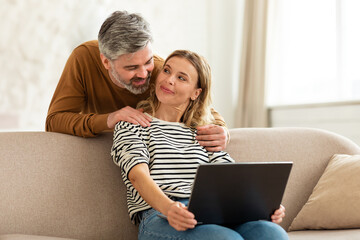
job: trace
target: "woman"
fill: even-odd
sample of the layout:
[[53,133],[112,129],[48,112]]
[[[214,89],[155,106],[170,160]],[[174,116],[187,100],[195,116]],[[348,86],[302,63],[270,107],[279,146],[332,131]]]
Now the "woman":
[[[273,222],[263,221],[249,222],[233,228],[212,224],[198,225],[194,216],[186,207],[198,164],[235,162],[226,152],[208,152],[195,140],[196,132],[195,127],[212,123],[213,119],[210,110],[211,99],[210,95],[211,75],[210,68],[205,59],[190,51],[176,50],[166,59],[162,70],[158,76],[151,96],[145,101],[139,103],[138,107],[142,109],[153,118],[150,128],[125,122],[120,122],[115,126],[114,141],[111,154],[115,163],[121,168],[123,180],[127,188],[127,197],[129,214],[131,219],[134,223],[140,223],[139,230],[139,239],[260,239],[288,239],[285,231],[278,225],[284,216],[285,209],[281,206],[272,217]],[[159,218],[160,213],[168,219]]]

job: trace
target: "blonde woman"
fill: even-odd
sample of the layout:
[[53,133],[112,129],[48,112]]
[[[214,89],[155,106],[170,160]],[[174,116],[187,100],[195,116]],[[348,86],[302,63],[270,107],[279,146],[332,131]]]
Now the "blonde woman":
[[[116,125],[114,133],[114,140],[111,154],[115,163],[121,168],[122,177],[127,189],[127,201],[130,218],[135,224],[139,223],[139,240],[160,239],[245,239],[288,239],[286,232],[276,223],[280,223],[285,214],[285,210],[282,206],[272,215],[273,222],[265,221],[258,221],[250,222],[231,228],[225,226],[210,224],[198,225],[194,215],[188,211],[186,207],[198,164],[224,163],[235,162],[226,152],[209,152],[196,141],[196,127],[214,122],[210,109],[211,99],[210,95],[211,83],[211,75],[210,68],[205,59],[193,52],[182,50],[177,50],[168,56],[161,71],[158,76],[148,99],[139,103],[137,108],[142,108],[152,119],[151,126],[145,127],[122,121]],[[159,218],[160,213],[165,215],[167,219]]]

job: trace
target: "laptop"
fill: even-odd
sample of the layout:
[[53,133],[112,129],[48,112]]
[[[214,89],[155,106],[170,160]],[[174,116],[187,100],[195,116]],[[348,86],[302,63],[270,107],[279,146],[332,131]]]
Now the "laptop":
[[246,162],[242,163],[212,164],[200,165],[198,168],[188,206],[188,210],[194,214],[198,224],[211,224],[232,225],[257,220],[269,220],[274,211],[279,208],[292,166],[292,162]]

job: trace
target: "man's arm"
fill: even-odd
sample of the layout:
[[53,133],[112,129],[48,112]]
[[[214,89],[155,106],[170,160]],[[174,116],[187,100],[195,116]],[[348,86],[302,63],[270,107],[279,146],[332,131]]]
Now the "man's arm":
[[94,137],[99,133],[109,129],[106,124],[107,120],[109,114],[85,114],[66,112],[56,112],[48,114],[46,121],[46,131],[53,132],[57,132],[69,134],[78,136],[87,137]]
[[221,151],[225,150],[227,144],[230,140],[230,136],[224,120],[222,116],[217,112],[213,109],[211,109],[212,115],[213,115],[215,120],[215,124],[211,124],[197,127],[197,134],[198,134],[196,138],[198,140],[199,144],[205,147],[208,151],[213,152]]
[[65,66],[49,107],[48,114],[46,120],[46,131],[65,133],[85,137],[91,137],[96,135],[96,134],[108,129],[106,122],[108,114],[96,114],[92,113],[86,114],[81,113],[87,101],[86,90],[84,83],[84,68],[88,67],[92,67],[96,68],[97,66],[91,66],[90,63],[86,63],[79,60],[77,55],[86,53],[87,52],[83,49],[76,48],[70,56]]
[[215,120],[214,124],[219,126],[224,127],[226,128],[226,124],[224,118],[213,108],[211,108],[211,113],[213,116]]

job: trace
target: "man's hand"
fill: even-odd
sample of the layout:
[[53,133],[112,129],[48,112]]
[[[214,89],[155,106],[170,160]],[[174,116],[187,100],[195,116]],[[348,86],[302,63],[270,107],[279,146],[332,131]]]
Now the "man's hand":
[[107,121],[107,126],[111,129],[113,129],[118,122],[121,121],[125,121],[134,124],[139,124],[144,127],[149,126],[150,126],[150,122],[152,121],[151,117],[143,113],[141,109],[139,110],[133,108],[129,106],[127,106],[110,114],[109,115]]
[[208,125],[202,126],[197,127],[197,134],[196,139],[198,140],[199,144],[205,147],[208,151],[212,152],[221,151],[225,149],[226,148],[227,138],[227,133],[224,127],[219,126],[217,125],[212,124]]
[[277,223],[277,224],[281,223],[283,219],[285,216],[285,207],[282,205],[280,205],[280,208],[276,210],[272,216],[271,215],[272,222]]
[[196,227],[197,222],[194,217],[196,217],[192,213],[188,211],[186,207],[182,203],[178,202],[174,202],[170,207],[168,211],[167,212],[167,218],[170,225],[178,231],[185,231],[188,229],[192,229]]

